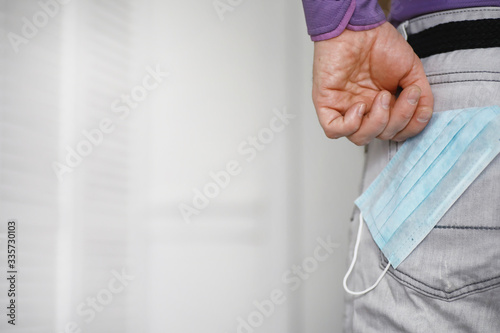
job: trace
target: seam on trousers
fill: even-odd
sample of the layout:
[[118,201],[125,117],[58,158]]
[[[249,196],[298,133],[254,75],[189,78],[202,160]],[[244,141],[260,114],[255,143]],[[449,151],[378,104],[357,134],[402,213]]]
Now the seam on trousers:
[[[403,284],[407,285],[420,291],[424,294],[434,296],[440,299],[444,299],[449,301],[452,300],[456,299],[461,298],[469,294],[484,291],[482,290],[492,289],[500,285],[500,281],[497,283],[486,286],[458,294],[458,295],[450,297],[437,294],[427,291],[408,282],[401,279],[396,276],[391,272],[388,273]],[[429,287],[435,290],[440,291],[446,294],[449,294],[453,292],[446,292],[435,288]],[[488,280],[485,281],[487,281],[495,279],[500,278],[500,277],[496,277]],[[418,282],[420,281],[414,280]],[[426,284],[421,283],[424,285]]]
[[[397,271],[397,272],[406,276],[414,281],[419,283],[431,289],[442,292],[446,294],[451,294],[461,290],[462,289],[482,283],[488,282],[496,279],[500,279],[500,276],[497,276],[493,277],[483,280],[471,283],[468,284],[456,289],[449,291],[445,291],[445,290],[434,287],[431,286],[423,282],[416,279],[408,274],[401,271]],[[404,280],[402,280],[396,276],[395,277],[404,282]],[[500,284],[500,281],[497,283]],[[390,273],[394,274],[393,272]]]
[[[494,286],[500,285],[500,280],[496,283],[480,288],[475,289],[464,292],[452,297],[446,296],[447,295],[455,293],[465,288],[499,279],[500,279],[500,276],[496,276],[483,280],[467,284],[461,287],[450,291],[446,291],[429,285],[422,281],[418,280],[404,272],[396,270],[391,268],[388,272],[392,277],[404,284],[407,284],[425,293],[441,298],[449,299],[453,299],[463,295],[466,295],[473,292]],[[423,289],[414,285],[409,282],[402,279],[395,274],[394,271],[405,276],[414,281],[430,289],[441,292],[446,295],[433,294],[432,292]],[[386,268],[381,262],[380,267],[382,268]]]
[[500,74],[500,72],[496,71],[458,71],[456,72],[450,72],[440,73],[428,74],[427,77],[431,77],[443,75],[462,74],[479,73],[496,74]]
[[496,227],[480,226],[453,226],[441,225],[437,225],[433,228],[442,229],[454,229],[465,230],[463,229],[470,230],[500,230],[500,227]]
[[452,83],[470,82],[500,82],[500,80],[495,80],[477,79],[472,79],[468,80],[464,80],[448,81],[447,81],[432,83],[430,83],[431,86],[434,85]]
[[[392,276],[399,281],[403,283],[407,283],[415,288],[428,293],[434,295],[438,297],[444,297],[437,294],[433,294],[420,288],[413,285],[397,276],[394,271],[405,276],[414,281],[430,289],[448,294],[451,294],[468,287],[479,284],[495,280],[496,279],[500,279],[500,276],[491,277],[484,280],[479,281],[467,284],[451,291],[446,291],[429,285],[411,276],[406,273],[399,270],[395,270],[391,268],[388,272]],[[379,264],[381,268],[385,268],[384,264],[387,264],[388,262],[382,254],[383,262]],[[500,280],[499,282],[489,286],[493,286],[499,284],[500,284]],[[472,291],[467,292],[464,294],[472,292],[479,289],[475,289]],[[451,299],[463,294],[458,295],[447,299]],[[480,288],[479,290],[484,289]]]

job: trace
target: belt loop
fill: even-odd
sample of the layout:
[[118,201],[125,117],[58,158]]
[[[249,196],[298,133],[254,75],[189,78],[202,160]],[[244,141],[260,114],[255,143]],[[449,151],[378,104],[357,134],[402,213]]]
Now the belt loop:
[[408,37],[406,29],[408,27],[409,23],[409,21],[404,21],[399,25],[397,29],[399,33],[403,36],[405,40],[408,40]]

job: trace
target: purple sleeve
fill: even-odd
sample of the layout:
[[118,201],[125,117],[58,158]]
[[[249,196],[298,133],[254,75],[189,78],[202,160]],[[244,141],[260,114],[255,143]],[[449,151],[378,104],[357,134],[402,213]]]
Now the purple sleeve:
[[323,40],[339,36],[346,28],[352,30],[364,30],[371,29],[385,22],[385,15],[376,0],[303,0],[303,3],[308,31],[313,41]]
[[354,13],[349,22],[347,29],[358,31],[362,30],[366,30],[374,28],[380,25],[386,21],[385,15],[383,11],[376,0],[356,0],[356,7]]

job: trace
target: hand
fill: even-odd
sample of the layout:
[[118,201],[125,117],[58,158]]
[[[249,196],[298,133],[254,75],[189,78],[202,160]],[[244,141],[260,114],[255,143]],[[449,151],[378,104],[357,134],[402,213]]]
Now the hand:
[[[364,31],[354,31],[346,30],[338,37],[323,41],[315,42],[314,51],[313,80],[313,101],[322,127],[329,138],[339,138],[345,136],[357,145],[366,145],[376,137],[383,140],[402,141],[417,134],[424,129],[432,115],[433,103],[433,96],[421,62],[410,46],[391,24],[387,22],[376,28]],[[403,89],[396,101],[395,95],[399,86]]]

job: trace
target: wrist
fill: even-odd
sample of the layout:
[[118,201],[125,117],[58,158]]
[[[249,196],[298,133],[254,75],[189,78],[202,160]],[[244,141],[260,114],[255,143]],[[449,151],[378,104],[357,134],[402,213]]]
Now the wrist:
[[383,20],[371,24],[363,25],[356,25],[349,23],[346,27],[346,29],[354,31],[359,31],[370,30],[375,28],[381,25],[386,22],[388,21],[384,18]]

